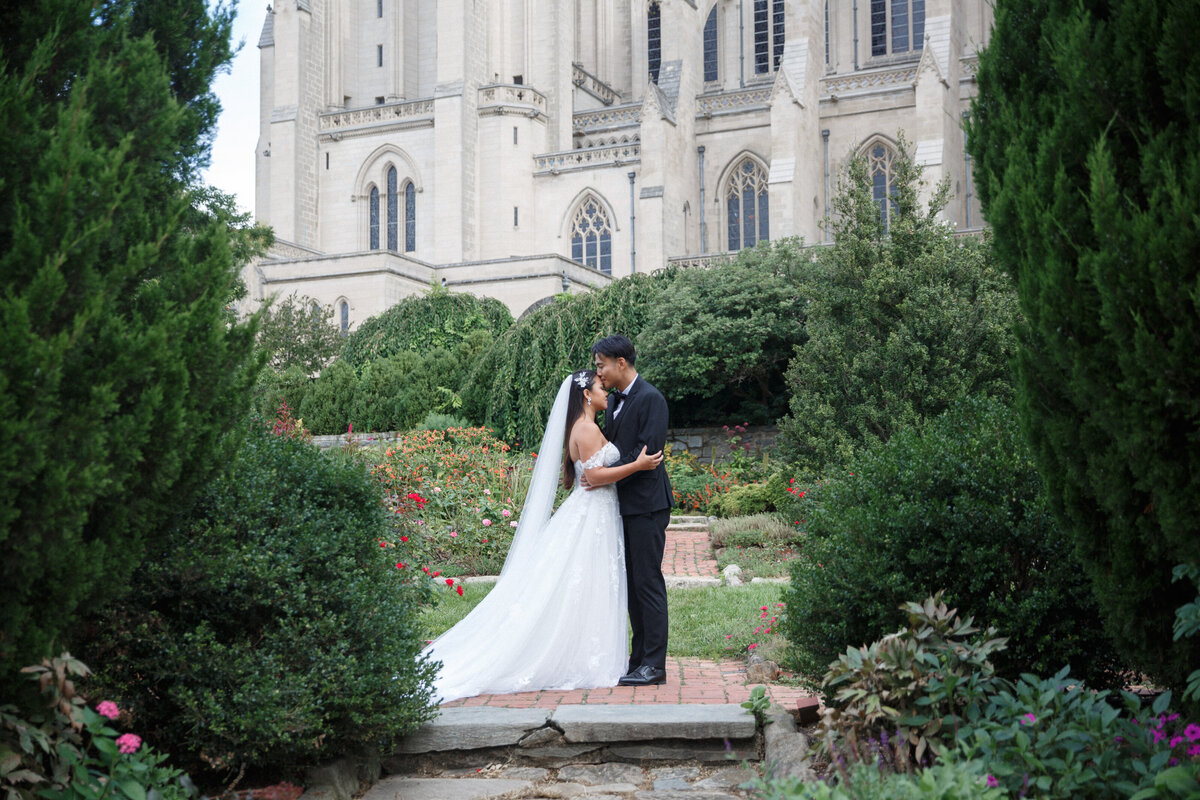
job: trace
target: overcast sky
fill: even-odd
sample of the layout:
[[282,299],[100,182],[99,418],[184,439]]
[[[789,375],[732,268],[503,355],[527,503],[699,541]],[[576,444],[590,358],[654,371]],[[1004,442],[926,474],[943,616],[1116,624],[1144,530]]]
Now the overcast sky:
[[254,204],[254,152],[258,135],[259,93],[259,52],[257,45],[266,13],[266,1],[242,0],[237,9],[233,39],[234,43],[243,42],[242,48],[233,61],[231,74],[218,75],[213,87],[223,106],[212,151],[210,167],[205,174],[206,182],[236,196],[239,206],[246,211],[252,211]]

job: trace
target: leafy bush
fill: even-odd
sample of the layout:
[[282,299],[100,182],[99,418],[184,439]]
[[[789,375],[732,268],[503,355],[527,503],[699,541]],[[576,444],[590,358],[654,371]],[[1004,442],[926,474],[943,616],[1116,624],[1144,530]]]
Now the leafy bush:
[[805,341],[804,316],[805,299],[800,293],[795,276],[809,265],[800,240],[784,239],[741,251],[734,261],[702,269],[677,269],[659,279],[670,285],[653,297],[652,323],[641,333],[637,344],[653,357],[647,366],[647,377],[664,393],[677,424],[703,424],[723,416],[771,423],[786,411],[788,394],[784,374],[795,347]]
[[254,389],[254,407],[259,414],[264,417],[274,413],[281,403],[287,403],[290,409],[300,410],[305,396],[315,381],[299,366],[292,366],[282,372],[266,369],[260,372]]
[[850,160],[842,189],[835,200],[834,246],[817,251],[815,262],[803,272],[801,292],[810,299],[805,323],[809,341],[797,350],[786,376],[791,395],[790,415],[781,422],[780,446],[792,461],[822,471],[847,462],[857,450],[872,442],[886,441],[898,431],[941,413],[959,396],[976,393],[1011,398],[1010,358],[1016,346],[1012,326],[1018,315],[1015,293],[985,240],[956,241],[953,229],[937,217],[947,201],[949,184],[938,186],[926,211],[919,204],[920,173],[902,141],[894,172],[894,204],[887,227],[881,219],[864,158]]
[[907,598],[944,590],[947,602],[994,625],[1010,636],[1010,646],[994,658],[998,673],[1012,678],[1024,671],[1051,673],[1068,663],[1091,686],[1119,685],[1121,677],[1101,628],[1091,589],[1047,508],[1041,480],[1010,411],[994,399],[966,399],[919,430],[904,431],[861,455],[847,474],[807,490],[798,520],[805,520],[805,548],[792,565],[785,627],[800,671],[818,675],[845,647],[880,638],[901,624],[897,608]]
[[0,789],[7,800],[64,800],[68,798],[130,800],[146,800],[147,796],[170,800],[186,800],[198,794],[188,775],[165,764],[167,756],[142,743],[142,738],[132,733],[119,734],[109,723],[122,715],[120,709],[109,700],[91,709],[75,684],[92,673],[83,663],[66,654],[20,671],[39,684],[41,700],[26,710],[14,705],[0,706]]
[[[823,727],[836,756],[849,761],[888,761],[899,771],[910,771],[911,766],[926,763],[955,741],[959,716],[977,717],[989,694],[999,686],[990,657],[1004,648],[1006,640],[997,636],[994,627],[980,633],[970,617],[958,618],[956,609],[947,608],[939,593],[921,603],[907,603],[901,608],[908,614],[908,626],[869,645],[848,649],[831,665],[822,682],[822,689],[835,695],[824,713]],[[895,733],[889,744],[888,731]]]
[[830,782],[805,782],[795,778],[756,781],[759,800],[1000,800],[1009,796],[1004,791],[990,782],[981,765],[973,762],[962,761],[950,763],[936,763],[913,774],[891,772],[869,763],[856,763],[840,767]]
[[411,572],[421,568],[453,575],[499,573],[521,511],[532,470],[530,459],[513,453],[509,445],[495,438],[490,430],[481,428],[451,428],[438,430],[410,431],[373,458],[372,473],[380,484],[391,507],[391,530],[380,540],[398,565]]
[[208,87],[230,55],[233,7],[199,0],[111,5],[33,0],[8,17],[0,69],[0,109],[12,143],[0,153],[0,511],[0,692],[5,695],[20,666],[40,660],[68,638],[86,609],[122,593],[145,548],[182,504],[187,506],[232,449],[224,434],[245,411],[256,370],[252,326],[233,319],[227,308],[238,297],[238,268],[270,240],[269,230],[252,228],[227,195],[199,189],[195,182],[205,162],[219,105]]
[[342,358],[357,370],[371,362],[407,352],[423,354],[439,348],[452,351],[475,334],[481,331],[487,340],[498,338],[512,325],[513,320],[506,306],[495,298],[482,298],[462,293],[452,293],[435,286],[429,292],[405,298],[381,314],[366,320],[347,337]]
[[355,395],[358,389],[358,377],[352,367],[344,360],[338,360],[325,369],[304,394],[299,408],[301,417],[312,432],[318,434],[332,434],[345,433],[353,423],[352,417]]
[[709,505],[708,514],[719,517],[740,517],[774,510],[770,489],[766,483],[753,483],[731,487],[728,491],[714,497]]
[[430,717],[428,706],[432,668],[419,656],[423,643],[416,617],[428,591],[395,567],[394,554],[379,547],[389,522],[377,487],[359,464],[328,458],[299,437],[276,436],[260,424],[253,424],[237,456],[204,497],[154,549],[137,572],[132,594],[99,616],[107,632],[93,645],[106,667],[101,676],[152,736],[174,754],[216,770],[236,771],[243,766],[287,766],[326,760],[400,736]]
[[1128,662],[1165,685],[1180,687],[1200,662],[1200,638],[1171,639],[1174,611],[1193,597],[1189,588],[1169,583],[1175,564],[1200,565],[1200,453],[1196,433],[1200,423],[1200,310],[1196,290],[1200,272],[1195,221],[1200,209],[1200,106],[1195,101],[1197,46],[1183,31],[1194,25],[1195,6],[1163,0],[1116,0],[1102,4],[1011,0],[997,4],[993,36],[979,63],[979,87],[967,136],[980,195],[1002,266],[1013,276],[1028,325],[1022,329],[1017,372],[1018,406],[1054,511],[1092,581],[1115,645]]
[[[1200,750],[1200,726],[1173,725],[1180,717],[1165,713],[1170,700],[1169,692],[1159,697],[1148,714],[1137,697],[1126,692],[1118,705],[1107,691],[1095,692],[1069,678],[1066,667],[1049,679],[1024,674],[1014,687],[995,693],[979,717],[963,722],[959,750],[948,757],[982,761],[1002,787],[1013,795],[1029,795],[1047,798],[1127,798],[1153,786],[1157,777],[1180,759],[1190,765],[1188,769],[1193,775],[1200,765],[1195,759]],[[1142,796],[1175,796],[1172,792]]]
[[687,453],[676,455],[670,452],[669,447],[663,461],[671,482],[674,495],[675,507],[682,513],[693,512],[703,514],[707,514],[714,499],[739,484],[738,479],[722,465],[701,462],[693,455]]
[[469,423],[463,418],[452,415],[434,411],[430,411],[425,417],[413,430],[420,431],[437,430],[444,431],[453,428],[465,428],[470,427]]

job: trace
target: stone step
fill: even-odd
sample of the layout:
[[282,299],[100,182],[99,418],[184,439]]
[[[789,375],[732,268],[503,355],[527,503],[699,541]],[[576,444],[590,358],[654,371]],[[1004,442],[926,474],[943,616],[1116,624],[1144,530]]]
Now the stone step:
[[666,530],[681,531],[704,531],[708,530],[709,525],[698,523],[671,523]]
[[691,523],[708,524],[708,517],[700,515],[673,515],[671,518],[671,524],[673,525],[677,523]]
[[408,754],[538,744],[583,744],[663,740],[746,739],[755,736],[754,716],[738,704],[688,705],[621,705],[581,704],[529,709],[481,707],[460,707],[443,709],[439,715],[399,743],[397,752]]

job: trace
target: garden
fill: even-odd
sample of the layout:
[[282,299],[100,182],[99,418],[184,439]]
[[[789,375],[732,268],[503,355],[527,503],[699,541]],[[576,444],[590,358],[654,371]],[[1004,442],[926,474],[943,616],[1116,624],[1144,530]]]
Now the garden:
[[[621,331],[637,344],[639,373],[665,393],[675,427],[720,427],[724,454],[710,461],[671,451],[665,460],[679,512],[707,516],[716,565],[773,582],[671,590],[671,655],[723,660],[762,652],[822,696],[821,781],[760,778],[760,798],[1200,797],[1200,493],[1196,226],[1200,123],[1185,4],[999,2],[966,138],[989,233],[961,239],[941,218],[951,183],[930,184],[902,139],[888,198],[876,199],[866,162],[852,157],[840,170],[827,247],[782,238],[705,269],[663,268],[584,294],[564,294],[515,320],[501,303],[431,286],[343,336],[326,310],[297,295],[241,317],[240,267],[265,252],[273,235],[197,179],[217,112],[210,81],[230,56],[230,8],[183,0],[169,7],[137,2],[100,17],[88,3],[60,2],[53,32],[33,12],[11,20],[0,97],[16,131],[0,187],[3,365],[0,375],[0,604],[0,787],[7,800],[172,800],[204,796],[294,800],[306,767],[388,747],[436,714],[424,645],[477,604],[503,565],[536,459],[561,457],[533,450],[562,375],[587,364],[596,338]],[[775,428],[774,447],[751,447],[750,432]],[[342,447],[315,448],[313,434],[346,435]],[[354,431],[391,432],[388,440],[363,446]]]

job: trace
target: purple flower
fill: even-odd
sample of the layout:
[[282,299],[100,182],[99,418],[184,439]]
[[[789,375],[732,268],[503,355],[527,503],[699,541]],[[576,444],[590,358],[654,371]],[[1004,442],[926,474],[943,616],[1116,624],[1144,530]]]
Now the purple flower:
[[1200,725],[1192,723],[1185,728],[1184,734],[1189,741],[1194,741],[1200,738]]
[[1169,748],[1174,748],[1184,741],[1185,741],[1185,737],[1181,735],[1177,735],[1172,737],[1169,744]]
[[1194,758],[1195,757],[1200,756],[1200,745],[1192,745],[1188,750],[1188,755]]
[[1000,786],[998,781],[992,774],[988,774],[986,778],[986,786],[990,788],[994,788]]
[[1031,712],[1022,716],[1021,721],[1021,725],[1032,725],[1036,723],[1036,716]]

